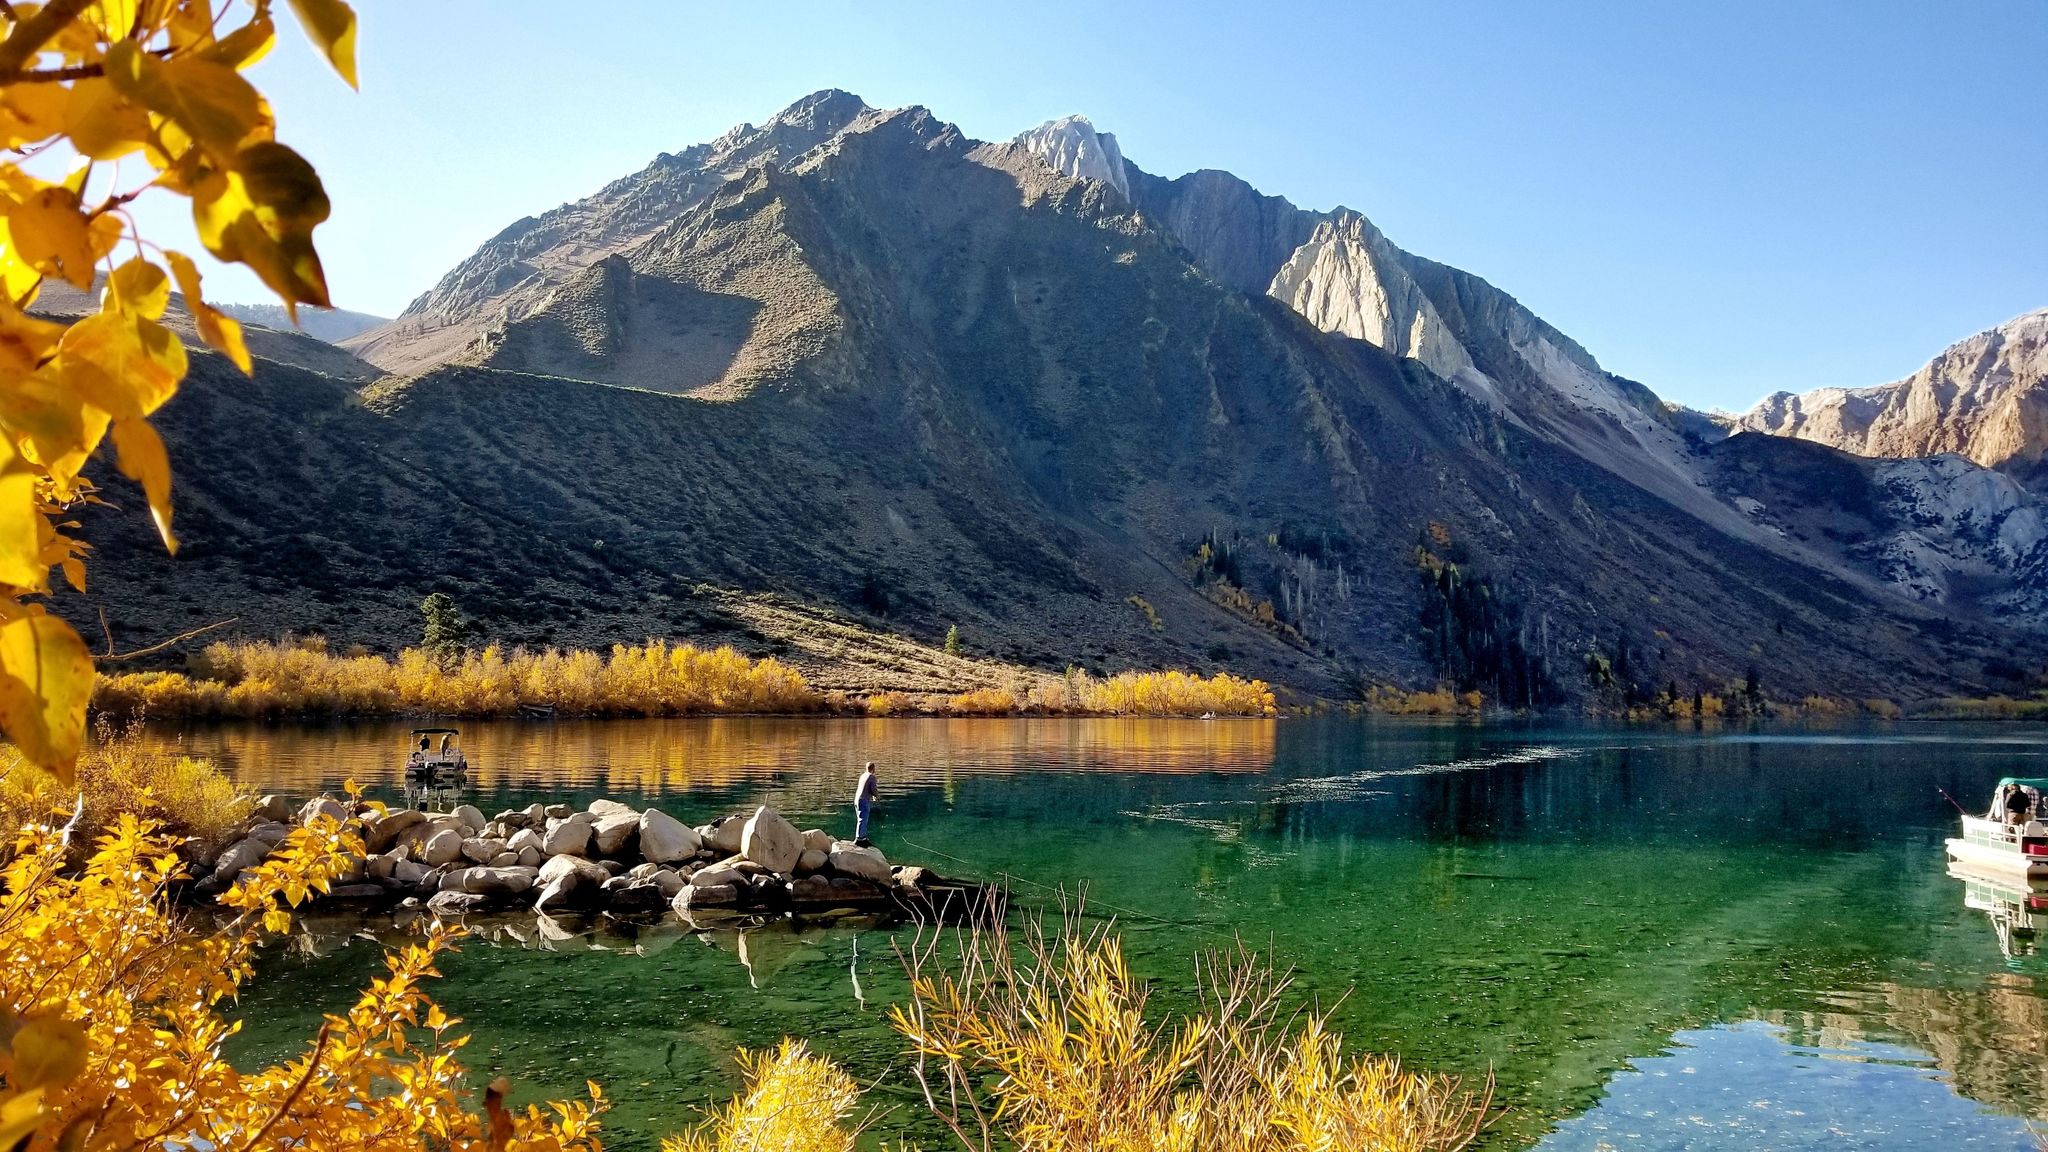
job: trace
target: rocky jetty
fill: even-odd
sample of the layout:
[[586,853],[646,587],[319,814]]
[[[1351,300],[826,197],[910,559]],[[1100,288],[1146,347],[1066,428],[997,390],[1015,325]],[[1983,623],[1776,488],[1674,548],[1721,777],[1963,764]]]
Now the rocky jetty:
[[326,904],[419,907],[443,917],[526,908],[548,916],[599,912],[617,918],[699,917],[861,910],[936,921],[985,907],[991,893],[980,885],[945,879],[925,867],[894,864],[877,848],[837,838],[819,829],[800,830],[772,807],[763,806],[694,827],[656,808],[639,809],[605,798],[580,809],[539,803],[489,816],[468,803],[443,813],[318,797],[294,808],[283,796],[265,796],[235,840],[216,856],[195,861],[198,879],[186,891],[197,900],[216,896],[268,856],[293,828],[323,815],[359,822],[366,854],[321,898]]

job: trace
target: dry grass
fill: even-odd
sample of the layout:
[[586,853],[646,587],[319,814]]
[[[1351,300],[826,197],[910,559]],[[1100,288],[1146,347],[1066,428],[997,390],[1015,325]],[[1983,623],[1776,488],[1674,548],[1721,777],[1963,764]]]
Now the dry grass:
[[137,727],[116,728],[103,717],[78,761],[75,782],[67,786],[22,760],[11,746],[6,748],[0,772],[0,828],[10,829],[48,820],[63,824],[80,801],[84,802],[75,833],[78,843],[90,842],[125,812],[217,848],[250,812],[251,804],[231,779],[209,761],[171,754],[142,740]]
[[958,964],[939,963],[940,937],[922,939],[906,960],[912,979],[911,1001],[891,1009],[892,1024],[912,1043],[926,1103],[965,1148],[981,1152],[1007,1147],[1042,1152],[1317,1152],[1333,1148],[1371,1152],[1453,1152],[1471,1143],[1485,1122],[1491,1090],[1467,1091],[1457,1080],[1403,1070],[1394,1059],[1372,1056],[1345,1058],[1323,1015],[1283,1009],[1289,980],[1244,950],[1207,957],[1196,972],[1206,1008],[1169,1026],[1147,1018],[1147,984],[1130,973],[1117,938],[1104,929],[1082,934],[1070,923],[1055,940],[1033,926],[1015,946],[999,926],[960,932]]

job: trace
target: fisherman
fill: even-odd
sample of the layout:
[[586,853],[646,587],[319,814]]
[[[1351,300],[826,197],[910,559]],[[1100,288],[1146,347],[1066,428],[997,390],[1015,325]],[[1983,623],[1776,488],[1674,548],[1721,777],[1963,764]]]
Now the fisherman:
[[870,846],[869,833],[873,805],[877,796],[878,781],[874,762],[867,762],[857,784],[854,799],[857,815],[855,843],[862,847]]
[[2032,805],[2028,790],[2017,784],[2009,784],[2006,789],[2003,799],[2007,822],[2013,824],[2023,824],[2027,822],[2028,812]]
[[448,759],[451,745],[452,734],[444,733],[441,737],[439,744],[439,750],[440,758],[444,760]]

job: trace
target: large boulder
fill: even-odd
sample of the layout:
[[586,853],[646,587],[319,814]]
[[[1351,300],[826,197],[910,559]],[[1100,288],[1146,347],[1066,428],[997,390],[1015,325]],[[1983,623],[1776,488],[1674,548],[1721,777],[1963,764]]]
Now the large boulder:
[[742,831],[740,855],[777,874],[788,874],[794,871],[804,848],[802,834],[773,808],[762,806],[747,820]]
[[482,867],[466,870],[462,887],[464,891],[497,899],[507,899],[527,892],[535,883],[537,870],[514,867]]
[[638,811],[623,803],[608,799],[599,799],[591,802],[586,810],[593,818],[598,819],[611,816],[627,815],[638,816]]
[[338,821],[346,821],[352,813],[348,807],[340,801],[329,797],[321,797],[307,801],[301,808],[298,814],[298,823],[306,825],[311,823],[320,816],[329,816]]
[[807,850],[815,850],[821,852],[829,852],[835,838],[829,833],[819,829],[810,829],[803,832],[804,845]]
[[380,814],[373,812],[363,818],[364,838],[366,847],[373,853],[387,853],[395,846],[400,836],[409,829],[425,823],[428,819],[427,814],[416,809],[402,808],[392,808]]
[[708,887],[731,886],[745,883],[749,877],[733,866],[724,864],[716,864],[700,869],[691,875],[690,882],[693,886]]
[[515,853],[519,866],[537,867],[547,858],[539,843],[521,846]]
[[743,832],[746,822],[745,817],[736,814],[720,818],[709,825],[696,829],[703,844],[720,857],[733,855],[740,851]]
[[273,846],[259,839],[245,838],[232,845],[220,855],[215,864],[214,875],[230,881],[241,872],[256,865],[269,855]]
[[557,855],[546,860],[537,871],[536,883],[544,885],[566,878],[575,878],[579,884],[600,885],[609,878],[609,873],[596,863],[579,857],[567,855]]
[[502,825],[509,829],[514,831],[527,828],[534,822],[527,812],[519,810],[504,810],[497,813],[492,819],[492,823]]
[[462,840],[460,854],[466,859],[478,864],[487,864],[499,855],[508,850],[508,842],[503,840],[479,838]]
[[265,794],[255,804],[249,816],[252,820],[260,822],[288,822],[291,818],[291,808],[288,799],[280,794]]
[[490,867],[499,868],[520,866],[521,857],[519,853],[504,850],[485,863]]
[[659,864],[679,861],[695,856],[701,845],[701,839],[690,827],[657,809],[649,808],[639,816],[639,845],[642,856],[648,861]]
[[597,852],[607,856],[617,856],[626,851],[629,844],[638,834],[640,823],[640,813],[630,812],[599,815],[592,826],[591,838]]
[[481,832],[487,822],[481,810],[471,804],[463,804],[456,807],[451,814],[460,821],[464,828],[472,835]]
[[246,838],[261,840],[275,847],[279,843],[291,832],[289,825],[279,822],[261,822],[252,826],[246,834]]
[[462,854],[463,839],[459,831],[444,828],[434,833],[419,847],[418,856],[421,862],[431,867],[451,863],[461,858]]
[[569,819],[550,819],[543,840],[542,851],[549,856],[580,855],[588,851],[591,837],[591,825],[584,821]]
[[807,846],[802,853],[796,867],[797,874],[801,875],[814,873],[825,867],[829,859],[829,849],[823,850]]
[[416,887],[425,882],[432,870],[417,861],[400,858],[392,865],[392,878],[403,886]]
[[654,884],[622,875],[609,880],[602,886],[605,908],[611,914],[617,916],[658,914],[667,910],[672,897],[663,895],[662,891]]
[[596,903],[601,893],[601,886],[610,876],[605,870],[593,862],[572,855],[558,855],[548,859],[537,871],[534,884],[541,890],[534,907],[539,911],[547,912],[590,906]]
[[531,829],[521,829],[508,838],[506,847],[509,851],[520,852],[531,846],[535,851],[544,851],[544,836],[542,832]]
[[666,900],[673,901],[674,897],[689,885],[688,881],[675,871],[663,869],[656,872],[648,882],[661,891]]
[[469,912],[483,910],[490,902],[489,897],[457,890],[444,890],[435,894],[426,904],[427,910],[438,915],[458,915]]
[[878,883],[889,883],[892,877],[889,863],[880,851],[871,847],[861,847],[850,841],[836,841],[828,855],[828,866],[841,875]]
[[677,913],[687,915],[692,911],[709,908],[730,909],[739,902],[739,889],[732,884],[701,886],[692,884],[682,889],[673,899],[672,906]]

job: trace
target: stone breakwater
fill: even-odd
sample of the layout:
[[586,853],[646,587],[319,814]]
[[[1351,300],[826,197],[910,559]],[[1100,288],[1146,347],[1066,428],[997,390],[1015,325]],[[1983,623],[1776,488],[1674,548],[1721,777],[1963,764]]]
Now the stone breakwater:
[[265,796],[236,840],[211,860],[201,860],[191,896],[211,899],[264,860],[293,829],[323,815],[359,822],[366,853],[320,899],[329,904],[421,906],[444,917],[521,907],[547,915],[599,912],[616,917],[804,912],[846,909],[891,912],[930,920],[983,908],[989,889],[943,878],[925,867],[892,864],[879,849],[836,838],[819,829],[799,830],[770,806],[729,815],[702,826],[689,825],[656,808],[639,809],[603,798],[582,809],[538,803],[488,816],[466,803],[445,812],[355,804],[330,797],[314,798],[294,810],[282,796]]

